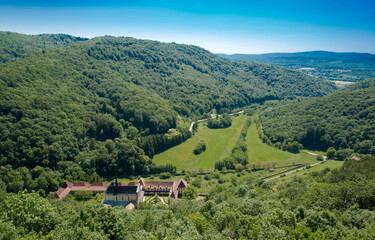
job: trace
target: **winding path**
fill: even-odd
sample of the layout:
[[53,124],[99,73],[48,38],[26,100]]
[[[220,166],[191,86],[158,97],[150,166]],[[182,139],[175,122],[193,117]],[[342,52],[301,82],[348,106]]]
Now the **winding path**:
[[189,128],[189,132],[192,132],[194,124],[196,123],[194,122],[192,122]]
[[[279,178],[283,175],[288,175],[302,170],[307,169],[307,167],[304,167],[300,168],[284,173],[273,177],[265,180],[266,181],[274,180],[275,179]],[[323,156],[324,160],[313,164],[309,165],[309,167],[313,167],[322,163],[326,161],[327,159],[327,157],[325,156]],[[305,153],[316,156],[319,154],[308,152]]]

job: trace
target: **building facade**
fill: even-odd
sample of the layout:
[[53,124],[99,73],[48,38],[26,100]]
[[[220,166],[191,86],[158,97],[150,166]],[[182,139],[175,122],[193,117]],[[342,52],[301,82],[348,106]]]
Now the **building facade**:
[[104,194],[104,198],[103,203],[104,204],[112,206],[123,206],[125,207],[131,203],[135,206],[141,202],[143,201],[144,193],[140,184],[134,185],[126,185],[119,183],[116,182],[111,184],[106,190]]
[[175,202],[182,194],[188,184],[185,180],[181,179],[177,181],[148,181],[142,178],[137,182],[130,182],[127,184],[119,183],[117,180],[109,185],[102,183],[92,183],[91,185],[85,182],[78,182],[73,184],[67,181],[63,185],[56,193],[55,197],[60,200],[62,199],[71,192],[82,191],[91,191],[94,193],[104,192],[104,198],[102,203],[111,206],[123,206],[130,209],[136,207],[139,203],[144,201],[144,195],[150,195],[169,196],[169,203]]

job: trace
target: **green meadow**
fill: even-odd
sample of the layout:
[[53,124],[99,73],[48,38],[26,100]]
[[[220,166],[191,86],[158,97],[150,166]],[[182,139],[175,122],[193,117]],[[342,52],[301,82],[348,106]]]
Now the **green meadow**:
[[[200,123],[198,130],[193,137],[181,144],[154,156],[153,161],[158,164],[172,163],[176,166],[178,170],[185,169],[213,169],[215,162],[229,156],[239,136],[240,132],[246,121],[246,115],[242,115],[233,118],[232,126],[225,129],[210,129]],[[275,166],[280,166],[299,163],[316,163],[316,156],[309,155],[304,151],[298,154],[289,153],[262,143],[258,136],[258,135],[254,121],[248,129],[247,138],[247,142],[249,163],[273,162]],[[207,147],[206,151],[198,155],[193,155],[193,150],[200,140],[205,140]]]
[[280,166],[292,164],[303,163],[312,163],[316,162],[316,156],[310,155],[303,151],[297,154],[292,153],[281,150],[268,145],[262,142],[258,135],[257,128],[256,130],[256,125],[253,121],[248,130],[247,137],[247,149],[249,162],[250,164],[254,163],[265,162],[274,162],[276,166]]
[[330,170],[334,169],[339,168],[343,165],[344,161],[330,160],[328,160],[323,163],[315,166],[309,169],[306,169],[286,176],[278,179],[279,180],[287,180],[294,177],[300,176],[307,175],[314,172],[318,173],[327,168]]
[[[246,121],[246,115],[241,115],[233,118],[232,125],[231,127],[224,129],[210,129],[200,124],[197,131],[194,136],[183,143],[154,156],[153,161],[158,164],[172,163],[176,166],[178,170],[185,169],[213,169],[216,161],[224,159],[225,157],[229,156],[235,144]],[[194,155],[193,150],[200,140],[205,140],[207,146],[205,151],[198,155]]]

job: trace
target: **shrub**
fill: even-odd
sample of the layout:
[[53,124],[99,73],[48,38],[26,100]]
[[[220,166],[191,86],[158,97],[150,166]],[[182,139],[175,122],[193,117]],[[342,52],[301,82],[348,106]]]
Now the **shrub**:
[[236,164],[235,168],[237,170],[235,171],[241,172],[244,168],[245,167],[241,164]]
[[198,196],[197,190],[194,186],[188,185],[184,191],[183,192],[183,198],[191,200],[196,199]]
[[204,177],[205,181],[206,179],[207,181],[212,179],[212,178],[211,174],[206,174]]
[[204,141],[200,141],[196,146],[193,151],[194,154],[197,155],[205,151],[206,149],[206,143]]
[[335,148],[331,147],[327,150],[326,154],[328,159],[334,159],[336,154],[336,152]]
[[162,179],[167,179],[171,177],[171,174],[168,172],[164,172],[160,174],[159,178]]

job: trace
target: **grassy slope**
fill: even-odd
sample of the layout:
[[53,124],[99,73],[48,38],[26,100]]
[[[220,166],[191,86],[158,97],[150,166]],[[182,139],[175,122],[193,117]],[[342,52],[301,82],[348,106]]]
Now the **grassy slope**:
[[[239,136],[241,130],[246,120],[246,116],[242,115],[237,117],[233,118],[232,126],[225,129],[217,129],[213,130],[200,125],[197,133],[185,142],[173,148],[154,156],[153,161],[158,164],[173,163],[177,168],[179,170],[183,168],[187,169],[198,168],[208,169],[213,168],[216,161],[221,160],[228,156],[233,148]],[[194,155],[193,150],[200,140],[204,140],[207,146],[207,150],[199,155]]]
[[[329,160],[321,164],[320,164],[309,169],[308,169],[291,174],[284,177],[282,179],[289,179],[298,176],[303,177],[303,176],[313,172],[319,172],[326,168],[329,168],[330,170],[334,169],[339,168],[343,165],[344,161]],[[280,180],[282,180],[281,179],[277,179]]]
[[312,163],[316,162],[316,157],[308,154],[304,152],[298,153],[300,154],[295,154],[283,151],[265,144],[259,139],[258,134],[256,129],[256,125],[253,121],[248,130],[247,137],[247,148],[249,160],[249,163],[264,162],[276,162],[276,166],[281,166],[296,163]]

